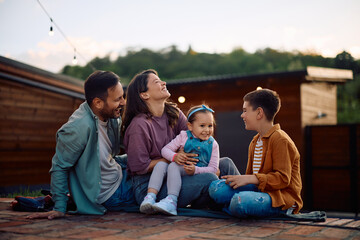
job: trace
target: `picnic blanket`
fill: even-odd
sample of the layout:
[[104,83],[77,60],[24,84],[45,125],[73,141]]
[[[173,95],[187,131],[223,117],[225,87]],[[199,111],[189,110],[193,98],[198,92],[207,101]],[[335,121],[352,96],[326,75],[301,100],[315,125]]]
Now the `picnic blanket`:
[[[46,195],[47,196],[31,197],[17,196],[11,204],[12,209],[15,211],[38,212],[51,211],[55,205],[50,194]],[[301,221],[326,222],[326,213],[322,211],[314,211],[312,212],[295,214],[289,213],[285,213],[279,216],[264,218],[271,220],[284,220]],[[188,208],[178,208],[178,216],[186,216],[201,217],[214,218],[225,219],[236,218],[223,211],[218,211],[207,209],[195,209],[190,207]],[[117,209],[120,211],[135,213],[140,213],[138,205],[132,205]],[[76,209],[76,205],[74,203],[71,198],[69,198],[68,205],[67,209],[70,211]]]

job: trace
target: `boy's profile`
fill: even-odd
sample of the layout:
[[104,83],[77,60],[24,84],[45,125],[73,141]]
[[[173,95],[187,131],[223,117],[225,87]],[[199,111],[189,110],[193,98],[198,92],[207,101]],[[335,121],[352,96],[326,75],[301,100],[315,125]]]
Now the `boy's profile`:
[[281,104],[279,95],[274,91],[267,89],[261,89],[250,92],[244,96],[243,111],[241,115],[247,130],[255,130],[258,134],[254,137],[249,146],[248,163],[245,175],[231,175],[223,176],[221,180],[213,181],[209,189],[210,196],[218,203],[226,204],[226,211],[235,216],[242,217],[252,216],[259,217],[274,216],[287,213],[298,213],[302,207],[303,203],[300,195],[302,186],[300,172],[300,155],[294,143],[288,135],[281,129],[279,124],[274,124],[274,119],[280,108]]

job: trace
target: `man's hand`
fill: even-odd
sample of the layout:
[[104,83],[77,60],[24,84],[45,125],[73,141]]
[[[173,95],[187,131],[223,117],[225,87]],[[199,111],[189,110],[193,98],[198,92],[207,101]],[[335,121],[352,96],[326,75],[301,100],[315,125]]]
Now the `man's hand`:
[[255,175],[225,175],[227,176],[222,176],[222,179],[226,179],[226,183],[230,185],[233,189],[250,184],[254,184],[256,185],[260,183]]
[[35,213],[30,215],[25,218],[30,219],[41,219],[46,218],[50,220],[54,219],[55,218],[60,218],[65,216],[65,213],[57,211],[48,211],[50,212]]
[[183,165],[183,167],[185,171],[188,175],[194,175],[195,171],[195,165],[192,164],[188,165],[184,164],[186,165]]

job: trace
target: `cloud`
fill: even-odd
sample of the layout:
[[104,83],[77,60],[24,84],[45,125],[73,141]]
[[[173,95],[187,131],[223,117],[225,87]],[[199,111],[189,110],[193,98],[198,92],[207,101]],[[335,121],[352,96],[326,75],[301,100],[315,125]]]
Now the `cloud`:
[[352,56],[356,59],[360,59],[360,45],[358,46],[352,46],[348,49]]
[[[16,58],[24,62],[49,71],[58,72],[66,65],[72,65],[72,61],[74,56],[74,48],[65,40],[54,43],[50,41],[50,40],[38,42],[36,49],[30,49]],[[78,64],[83,66],[89,61],[96,57],[104,57],[108,54],[112,60],[117,59],[118,53],[123,49],[123,44],[120,42],[106,40],[100,42],[85,36],[84,38],[69,38],[69,40],[76,49],[76,53]]]

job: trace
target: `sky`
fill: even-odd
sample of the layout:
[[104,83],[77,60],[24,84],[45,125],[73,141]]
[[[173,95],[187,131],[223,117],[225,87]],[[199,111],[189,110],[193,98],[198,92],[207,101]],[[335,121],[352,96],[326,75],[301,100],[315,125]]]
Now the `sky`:
[[[75,47],[78,64],[82,66],[95,57],[103,57],[107,55],[114,59],[120,55],[125,55],[129,49],[136,50],[146,48],[156,51],[175,45],[182,51],[186,51],[190,45],[196,52],[217,53],[227,53],[237,48],[242,48],[250,53],[268,47],[283,51],[297,51],[320,54],[326,57],[334,57],[344,50],[348,52],[356,59],[360,59],[360,0],[198,0],[53,0],[0,0],[0,55],[40,68],[53,72],[60,72],[65,65],[72,65]],[[53,20],[54,36],[48,34],[51,23],[50,19],[41,7],[39,1]],[[66,35],[66,40],[56,26]]]

